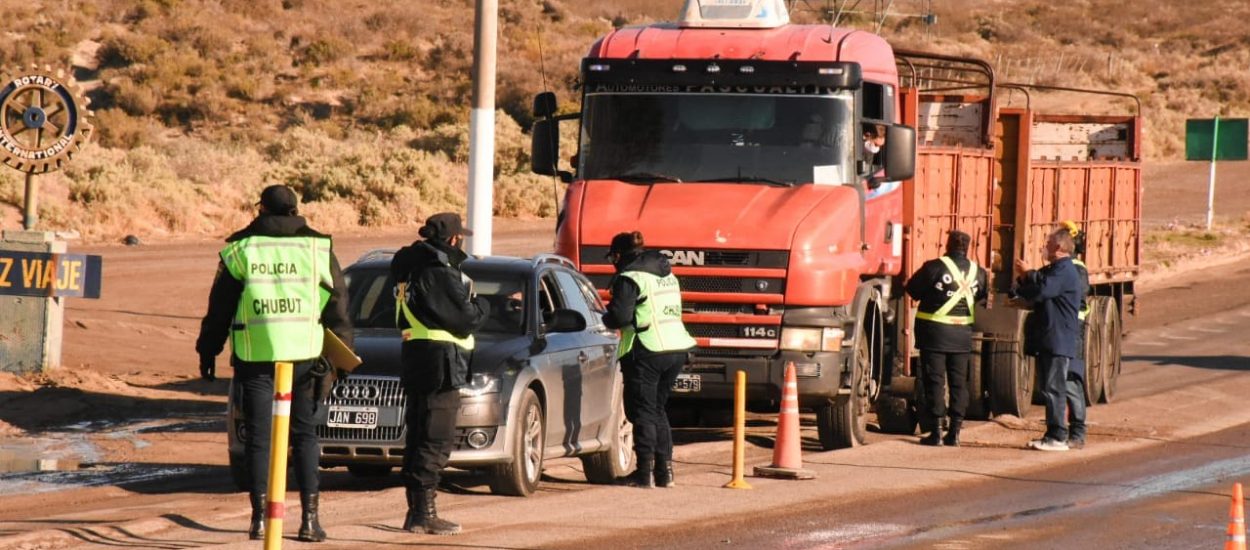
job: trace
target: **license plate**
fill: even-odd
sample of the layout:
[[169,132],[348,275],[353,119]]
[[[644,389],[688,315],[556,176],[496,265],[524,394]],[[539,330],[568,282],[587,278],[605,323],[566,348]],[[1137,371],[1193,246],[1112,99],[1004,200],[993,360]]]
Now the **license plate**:
[[378,423],[378,407],[346,406],[330,405],[328,412],[327,427],[336,428],[376,429]]
[[701,391],[701,375],[695,374],[684,374],[679,374],[673,385],[673,391],[680,393],[688,393]]

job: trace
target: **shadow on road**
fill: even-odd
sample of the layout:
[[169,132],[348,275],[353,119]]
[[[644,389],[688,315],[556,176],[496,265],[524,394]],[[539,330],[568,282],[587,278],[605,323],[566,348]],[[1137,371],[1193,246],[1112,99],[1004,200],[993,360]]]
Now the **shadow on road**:
[[1222,356],[1123,356],[1123,362],[1145,362],[1160,366],[1183,366],[1216,370],[1250,371],[1250,357],[1220,355]]

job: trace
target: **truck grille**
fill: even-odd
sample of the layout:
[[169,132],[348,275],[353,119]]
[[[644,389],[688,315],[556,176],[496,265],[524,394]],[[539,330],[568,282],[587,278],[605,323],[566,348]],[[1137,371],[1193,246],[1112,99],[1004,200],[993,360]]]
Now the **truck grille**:
[[713,338],[739,338],[741,329],[740,325],[724,324],[714,324],[690,323],[685,326],[692,337]]
[[706,314],[749,315],[756,314],[754,305],[747,304],[697,303],[687,302],[683,302],[683,306],[685,313]]
[[[687,265],[717,267],[788,268],[789,252],[766,250],[761,251],[709,249],[687,249],[679,247],[654,247],[671,256],[676,252],[678,258],[690,258],[689,263],[680,264]],[[605,246],[584,246],[579,250],[581,265],[607,263],[604,259],[609,249]]]

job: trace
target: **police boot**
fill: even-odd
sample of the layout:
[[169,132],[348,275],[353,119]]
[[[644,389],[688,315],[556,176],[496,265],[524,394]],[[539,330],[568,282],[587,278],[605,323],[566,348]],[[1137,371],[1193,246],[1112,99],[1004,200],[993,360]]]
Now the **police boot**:
[[420,499],[421,508],[420,523],[424,528],[425,533],[435,535],[454,535],[460,533],[461,529],[460,525],[438,517],[435,500],[437,493],[436,489],[431,488],[421,490],[422,495]]
[[654,482],[655,486],[663,488],[670,488],[675,487],[674,473],[673,468],[673,463],[671,459],[666,459],[656,454],[656,461],[654,467]]
[[249,524],[248,535],[250,540],[260,540],[264,539],[265,525],[266,493],[262,492],[252,492],[249,494],[252,510]]
[[299,541],[308,542],[323,542],[326,538],[326,532],[321,528],[318,517],[319,493],[301,493],[300,497],[302,509],[301,522],[297,537]]
[[406,488],[406,496],[408,507],[403,526],[403,530],[415,533],[422,531],[423,526],[422,517],[424,506],[423,502],[424,494],[422,489]]
[[638,456],[637,462],[635,471],[621,479],[619,483],[625,486],[640,488],[655,488],[653,473],[655,466],[655,460],[653,456]]
[[919,443],[922,445],[931,446],[942,446],[942,430],[940,425],[936,425],[928,435],[921,439]]
[[943,445],[950,446],[958,447],[960,443],[959,441],[959,437],[962,421],[952,419],[949,431],[943,439]]

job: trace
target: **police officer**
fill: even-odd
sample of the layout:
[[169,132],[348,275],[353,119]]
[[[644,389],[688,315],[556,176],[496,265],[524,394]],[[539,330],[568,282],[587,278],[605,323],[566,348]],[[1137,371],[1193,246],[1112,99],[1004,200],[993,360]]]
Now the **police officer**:
[[392,259],[391,274],[396,283],[397,323],[403,334],[402,357],[404,368],[402,380],[409,399],[405,422],[407,435],[402,474],[405,482],[408,508],[403,527],[407,531],[441,535],[457,534],[460,530],[460,525],[438,517],[435,502],[440,472],[446,465],[454,443],[456,418],[460,404],[459,389],[468,383],[470,357],[474,347],[473,333],[484,325],[489,315],[489,305],[484,298],[473,295],[470,281],[460,269],[467,256],[461,249],[465,237],[473,233],[463,226],[459,214],[439,213],[428,218],[418,233],[423,239],[399,250]]
[[[915,324],[916,347],[920,350],[925,405],[921,408],[922,430],[929,432],[919,443],[932,446],[958,446],[961,427],[968,403],[968,378],[972,347],[972,325],[974,318],[975,302],[983,302],[987,295],[987,273],[967,257],[971,237],[960,231],[951,231],[948,235],[945,255],[923,264],[907,282],[906,291],[910,297],[919,301]],[[949,413],[950,420],[949,431],[943,438],[940,422]],[[950,384],[950,408],[946,406],[946,382]]]
[[318,474],[319,448],[314,417],[317,385],[328,386],[329,369],[320,361],[325,326],[330,329],[349,346],[353,334],[346,311],[345,283],[329,237],[311,229],[297,211],[296,193],[284,185],[272,185],[262,191],[258,215],[246,228],[228,237],[209,296],[209,304],[196,345],[202,378],[215,380],[215,358],[222,350],[228,335],[232,343],[231,362],[242,398],[245,421],[245,452],[252,483],[250,494],[252,509],[248,536],[254,540],[263,539],[274,385],[274,361],[294,362],[293,394],[290,423],[296,477],[300,490],[302,517],[298,535],[300,541],[319,542],[327,537],[318,520]]
[[624,404],[627,417],[633,423],[636,470],[621,480],[624,485],[646,488],[675,486],[672,462],[672,444],[671,429],[666,412],[666,404],[673,385],[695,342],[688,333],[682,321],[682,304],[678,279],[673,275],[667,258],[658,252],[645,250],[643,235],[636,231],[617,234],[611,242],[608,257],[618,271],[611,284],[612,297],[602,318],[606,327],[622,330],[618,355],[624,379]]
[[1083,260],[1086,248],[1086,235],[1074,221],[1067,220],[1061,224],[1073,238],[1074,246],[1073,263],[1083,287],[1081,307],[1077,317],[1080,323],[1076,356],[1071,363],[1066,378],[1069,430],[1068,445],[1070,449],[1080,449],[1084,447],[1086,431],[1085,373],[1086,367],[1086,349],[1085,332],[1088,314],[1090,313],[1090,302],[1088,294],[1090,288],[1088,270]]
[[1068,397],[1067,379],[1071,362],[1076,358],[1082,331],[1079,314],[1084,297],[1085,285],[1072,261],[1075,244],[1068,229],[1058,229],[1049,236],[1045,248],[1049,264],[1037,270],[1031,270],[1022,258],[1016,260],[1015,269],[1018,275],[1016,294],[1031,303],[1033,312],[1027,330],[1030,351],[1036,354],[1046,412],[1047,429],[1043,438],[1029,442],[1031,448],[1044,451],[1067,451],[1069,435],[1065,411]]

